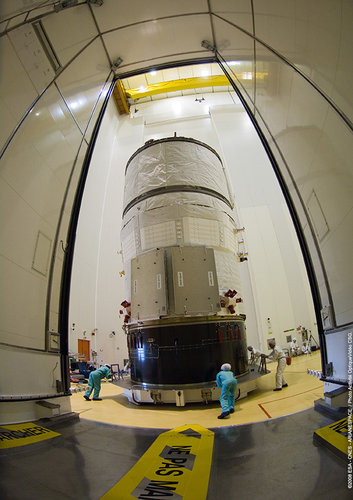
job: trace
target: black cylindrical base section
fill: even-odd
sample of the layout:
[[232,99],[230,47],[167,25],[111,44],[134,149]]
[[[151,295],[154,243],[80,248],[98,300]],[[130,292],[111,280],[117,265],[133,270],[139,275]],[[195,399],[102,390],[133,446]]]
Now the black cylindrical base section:
[[230,363],[235,376],[244,374],[248,372],[248,356],[244,320],[221,320],[218,322],[167,324],[140,327],[130,326],[128,332],[128,345],[132,382],[157,385],[173,385],[196,384],[214,381],[223,363]]

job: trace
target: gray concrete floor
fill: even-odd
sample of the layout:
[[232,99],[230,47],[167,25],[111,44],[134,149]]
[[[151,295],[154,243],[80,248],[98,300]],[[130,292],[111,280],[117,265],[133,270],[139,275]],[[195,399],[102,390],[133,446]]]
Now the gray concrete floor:
[[[245,500],[249,499],[284,500],[347,499],[353,496],[347,488],[347,465],[324,448],[313,445],[313,431],[333,422],[312,408],[289,416],[258,423],[212,429],[215,433],[213,458],[207,500]],[[128,472],[164,429],[129,428],[76,419],[54,423],[42,422],[44,426],[60,433],[60,437],[21,447],[0,451],[0,496],[2,500],[97,500]]]

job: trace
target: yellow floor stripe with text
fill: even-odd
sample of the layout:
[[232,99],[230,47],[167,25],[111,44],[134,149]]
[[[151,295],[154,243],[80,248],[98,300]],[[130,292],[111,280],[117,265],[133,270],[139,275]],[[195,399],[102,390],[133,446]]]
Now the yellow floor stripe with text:
[[100,498],[103,500],[110,500],[147,499],[152,497],[165,498],[172,500],[206,500],[212,459],[214,436],[214,432],[195,424],[182,426],[160,434],[147,451],[125,476]]
[[349,450],[351,455],[352,453],[352,445],[348,451],[348,435],[350,430],[350,445],[352,442],[352,416],[350,415],[344,418],[325,427],[315,431],[313,434],[321,438],[321,442],[326,443],[330,447],[337,450],[345,455],[347,455]]
[[60,434],[34,423],[28,423],[5,425],[0,425],[0,449],[4,449],[26,445],[60,436]]

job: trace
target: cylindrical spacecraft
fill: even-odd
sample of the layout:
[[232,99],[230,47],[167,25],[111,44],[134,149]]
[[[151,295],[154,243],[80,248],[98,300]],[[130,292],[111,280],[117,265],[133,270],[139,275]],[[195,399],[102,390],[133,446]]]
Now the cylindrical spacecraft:
[[149,141],[132,155],[126,165],[123,220],[121,234],[122,250],[127,288],[123,304],[128,310],[125,320],[132,382],[147,386],[170,387],[213,382],[222,363],[231,363],[234,374],[239,376],[248,372],[248,362],[245,327],[245,315],[237,310],[241,306],[237,230],[229,184],[222,162],[217,152],[204,143],[190,138],[171,137],[164,139]]

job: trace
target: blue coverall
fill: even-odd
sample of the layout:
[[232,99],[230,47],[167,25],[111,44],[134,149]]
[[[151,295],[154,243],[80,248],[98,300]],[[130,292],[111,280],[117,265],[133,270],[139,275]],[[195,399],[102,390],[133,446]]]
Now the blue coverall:
[[232,371],[222,370],[217,374],[216,379],[217,387],[222,388],[220,399],[221,409],[222,407],[222,413],[228,412],[232,409],[234,409],[234,404],[235,392],[237,385],[237,380],[234,376]]
[[107,366],[103,366],[93,371],[89,374],[88,387],[84,395],[85,397],[89,397],[94,389],[93,399],[98,399],[101,387],[101,380],[106,377],[107,378],[111,378],[111,371]]

